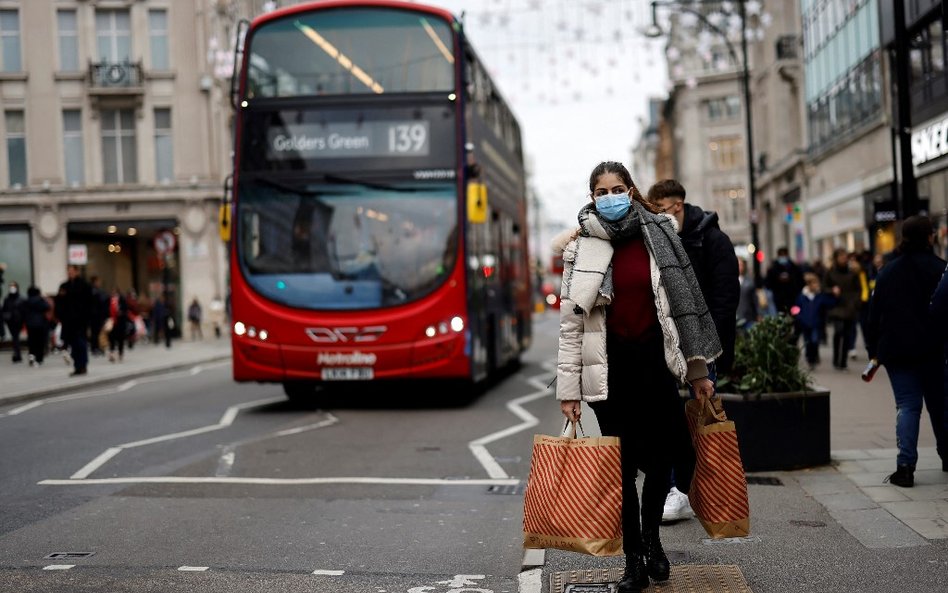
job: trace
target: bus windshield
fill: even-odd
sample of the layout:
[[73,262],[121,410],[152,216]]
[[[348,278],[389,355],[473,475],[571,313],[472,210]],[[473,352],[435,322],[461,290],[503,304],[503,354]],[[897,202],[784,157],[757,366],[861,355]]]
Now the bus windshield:
[[250,38],[247,97],[277,97],[404,92],[450,91],[454,89],[454,42],[449,24],[435,16],[407,10],[365,7],[323,9],[286,17],[260,26]]
[[367,309],[394,306],[423,297],[441,285],[454,267],[457,248],[457,191],[454,183],[363,183],[356,180],[328,177],[315,184],[288,185],[261,179],[240,182],[238,203],[239,229],[238,248],[242,270],[250,285],[263,296],[288,306],[317,310]]

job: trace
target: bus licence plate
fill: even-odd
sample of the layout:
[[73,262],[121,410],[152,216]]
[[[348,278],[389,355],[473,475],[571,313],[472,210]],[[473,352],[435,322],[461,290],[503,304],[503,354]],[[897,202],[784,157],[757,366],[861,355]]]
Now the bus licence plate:
[[374,372],[372,368],[322,368],[321,375],[322,380],[370,380],[374,378]]

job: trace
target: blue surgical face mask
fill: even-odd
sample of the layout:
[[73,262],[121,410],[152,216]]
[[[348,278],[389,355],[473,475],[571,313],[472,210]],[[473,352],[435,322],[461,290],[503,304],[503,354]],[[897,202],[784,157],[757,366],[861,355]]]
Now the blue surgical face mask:
[[782,256],[778,258],[778,262],[781,264],[786,265],[790,262],[789,258],[785,256]]
[[628,212],[631,206],[630,198],[628,194],[613,194],[595,198],[596,209],[603,218],[608,221],[616,221],[622,219]]

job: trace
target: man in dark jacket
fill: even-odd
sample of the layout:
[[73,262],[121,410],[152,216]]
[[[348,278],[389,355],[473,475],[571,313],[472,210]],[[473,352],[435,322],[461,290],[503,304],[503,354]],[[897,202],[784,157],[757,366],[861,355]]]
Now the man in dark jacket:
[[946,413],[944,385],[944,326],[936,326],[931,318],[930,303],[947,264],[932,252],[933,228],[928,217],[912,216],[902,224],[902,241],[893,260],[884,267],[877,278],[875,290],[870,301],[867,349],[870,357],[886,367],[893,390],[897,408],[896,432],[898,449],[897,470],[887,478],[891,483],[903,487],[913,487],[915,466],[918,458],[917,445],[920,419],[923,402],[928,409],[943,470],[948,471],[948,417]]
[[837,300],[837,305],[828,311],[827,317],[833,324],[834,329],[833,342],[833,364],[835,369],[842,370],[847,369],[848,337],[855,329],[861,303],[862,287],[859,276],[849,267],[849,259],[847,251],[841,247],[834,251],[834,259],[833,266],[826,272],[823,284],[824,290],[832,294]]
[[766,288],[770,290],[774,298],[774,303],[778,312],[788,314],[799,296],[804,285],[803,276],[799,267],[789,258],[789,251],[787,247],[778,248],[776,259],[767,272],[764,284]]
[[104,351],[101,347],[99,338],[106,321],[110,316],[109,305],[110,298],[108,294],[101,289],[101,281],[98,276],[93,276],[90,280],[92,299],[92,310],[90,320],[90,330],[89,334],[91,341],[91,350],[93,355],[104,355]]
[[70,264],[67,268],[68,279],[59,288],[55,303],[55,312],[62,326],[61,336],[64,343],[69,347],[74,366],[74,371],[70,376],[83,375],[87,373],[88,353],[88,343],[87,336],[92,315],[93,304],[91,286],[80,276],[79,267]]
[[[686,203],[686,190],[677,180],[668,179],[658,182],[649,189],[647,199],[662,212],[673,215],[678,222],[679,235],[693,268],[722,345],[722,356],[709,368],[711,381],[716,381],[716,374],[729,370],[733,362],[736,334],[737,310],[741,294],[738,262],[731,240],[719,227],[717,214]],[[681,490],[687,491],[694,460],[689,436],[686,432],[678,437],[681,450],[676,463],[672,487],[666,499],[662,520],[671,521],[690,517],[692,513],[687,496]],[[680,491],[676,486],[675,481],[683,487]]]

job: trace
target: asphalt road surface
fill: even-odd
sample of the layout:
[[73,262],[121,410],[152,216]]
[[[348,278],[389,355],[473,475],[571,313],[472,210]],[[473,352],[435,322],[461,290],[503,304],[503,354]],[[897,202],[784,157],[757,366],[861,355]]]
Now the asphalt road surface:
[[261,591],[319,591],[373,593],[514,593],[522,563],[522,480],[528,474],[532,434],[557,430],[561,416],[548,388],[555,345],[555,319],[548,316],[535,325],[535,344],[518,370],[471,399],[450,386],[401,385],[380,391],[357,389],[352,383],[305,408],[288,404],[279,386],[232,383],[228,362],[150,378],[127,390],[117,386],[0,408],[0,592],[161,591],[244,592]]

